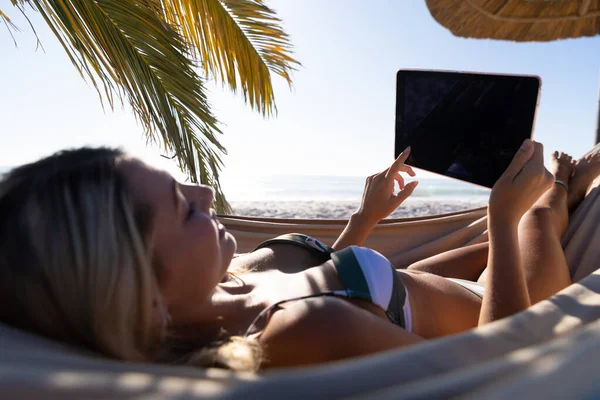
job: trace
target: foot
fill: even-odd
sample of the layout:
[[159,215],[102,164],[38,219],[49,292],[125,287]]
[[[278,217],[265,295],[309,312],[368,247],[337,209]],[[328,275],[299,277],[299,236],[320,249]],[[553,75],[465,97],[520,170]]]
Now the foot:
[[569,180],[573,172],[575,164],[571,156],[565,153],[555,151],[550,158],[550,166],[549,170],[554,176],[555,180],[559,180],[563,182],[568,185],[569,184]]
[[569,182],[569,189],[568,202],[569,210],[574,210],[584,198],[594,181],[600,174],[600,152],[597,153],[591,154],[578,160],[575,166],[574,172]]

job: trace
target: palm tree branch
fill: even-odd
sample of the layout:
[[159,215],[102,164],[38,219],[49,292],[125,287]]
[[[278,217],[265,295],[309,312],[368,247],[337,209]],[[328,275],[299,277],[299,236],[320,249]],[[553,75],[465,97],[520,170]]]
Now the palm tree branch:
[[17,31],[18,27],[14,24],[12,22],[8,16],[1,9],[0,12],[0,19],[5,25],[13,41],[13,42],[17,47],[17,43],[12,31],[14,30]]
[[0,18],[1,18],[8,23],[10,23],[14,28],[14,26],[11,21],[9,17],[0,9]]
[[[112,98],[127,99],[137,117],[142,123],[149,139],[176,155],[177,161],[193,182],[209,183],[222,165],[219,155],[225,151],[215,136],[220,133],[206,97],[203,82],[196,72],[187,52],[187,47],[180,35],[147,6],[147,0],[65,0],[61,1],[31,0],[58,37],[74,65],[93,82],[100,95],[108,98],[112,106]],[[97,81],[103,84],[104,94],[98,90]],[[203,166],[207,163],[213,167],[208,170]],[[196,136],[196,130],[202,137]]]
[[262,0],[154,0],[161,3],[165,19],[178,28],[182,36],[190,43],[191,47],[207,74],[217,76],[235,92],[240,86],[244,97],[253,108],[264,114],[269,114],[275,110],[274,96],[271,81],[271,72],[281,76],[291,85],[291,73],[299,63],[291,57],[292,49],[288,35],[283,31],[280,20],[272,9],[266,6]]

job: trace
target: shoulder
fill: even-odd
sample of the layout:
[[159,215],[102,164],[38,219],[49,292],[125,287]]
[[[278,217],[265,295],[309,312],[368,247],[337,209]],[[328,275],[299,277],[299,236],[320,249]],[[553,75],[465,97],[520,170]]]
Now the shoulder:
[[290,303],[272,315],[259,340],[264,349],[267,367],[273,367],[315,364],[368,354],[398,347],[416,342],[419,338],[383,319],[342,299],[327,296]]
[[341,326],[348,328],[355,318],[353,308],[358,308],[341,299],[328,296],[324,296],[289,303],[273,314],[269,320],[259,340],[265,351],[268,366],[278,366],[312,364],[336,359],[337,347],[335,341]]
[[329,336],[333,334],[332,329],[335,326],[340,326],[349,327],[362,319],[361,317],[369,317],[370,313],[352,304],[343,298],[331,296],[323,296],[292,302],[287,305],[277,313],[274,314],[269,323],[273,329],[287,329],[294,328],[295,332],[300,332],[304,334],[309,334],[313,336]]

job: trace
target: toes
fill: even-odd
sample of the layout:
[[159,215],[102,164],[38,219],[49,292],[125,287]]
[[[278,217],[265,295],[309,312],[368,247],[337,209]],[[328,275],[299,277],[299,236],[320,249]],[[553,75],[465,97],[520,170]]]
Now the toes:
[[552,154],[553,157],[558,161],[562,163],[569,164],[571,164],[573,159],[569,154],[564,152],[554,151]]
[[553,157],[559,161],[571,162],[573,159],[573,157],[567,153],[564,152],[554,151],[552,154]]

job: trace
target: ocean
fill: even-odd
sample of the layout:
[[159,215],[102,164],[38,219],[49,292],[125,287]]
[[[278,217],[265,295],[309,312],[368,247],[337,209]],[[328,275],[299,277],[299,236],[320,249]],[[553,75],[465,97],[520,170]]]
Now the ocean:
[[[244,176],[239,178],[225,177],[222,181],[223,189],[229,201],[353,201],[360,200],[364,189],[365,177],[351,176],[300,175],[272,175],[274,176],[251,177]],[[421,178],[411,198],[435,201],[468,201],[487,202],[491,190],[466,183],[447,178]]]
[[[222,180],[223,190],[236,215],[275,218],[346,219],[359,207],[364,187],[365,178],[352,176],[298,175],[274,175],[259,177],[229,177]],[[487,204],[490,190],[470,184],[444,178],[422,179],[411,197],[388,217],[393,218],[401,218],[436,215],[481,207]]]
[[[222,188],[236,215],[258,217],[340,219],[348,218],[359,206],[366,178],[357,176],[295,175],[273,175],[271,176],[226,176],[221,179]],[[484,206],[488,202],[490,190],[466,183],[446,178],[420,178],[418,186],[410,198],[389,216],[394,218],[436,215]],[[9,167],[0,167],[0,173],[8,171]]]

